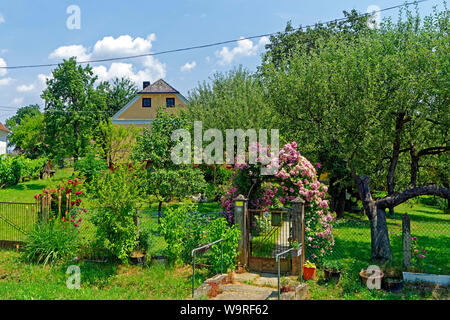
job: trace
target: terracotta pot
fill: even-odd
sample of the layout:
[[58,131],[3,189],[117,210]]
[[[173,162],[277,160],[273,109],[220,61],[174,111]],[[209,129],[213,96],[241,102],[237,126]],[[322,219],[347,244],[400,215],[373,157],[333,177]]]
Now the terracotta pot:
[[317,268],[310,268],[303,265],[303,279],[306,280],[311,280],[315,279],[316,269]]
[[380,271],[381,272],[377,275],[365,274],[365,271],[367,270],[361,270],[361,272],[359,273],[361,280],[362,287],[363,286],[367,286],[367,281],[370,276],[371,280],[379,279],[381,284],[382,279],[384,275],[384,273]]

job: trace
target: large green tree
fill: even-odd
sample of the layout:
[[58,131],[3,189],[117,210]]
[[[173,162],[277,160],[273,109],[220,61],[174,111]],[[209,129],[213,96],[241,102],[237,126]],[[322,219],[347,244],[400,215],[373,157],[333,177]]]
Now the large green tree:
[[[392,208],[413,197],[428,194],[449,198],[450,191],[442,185],[413,186],[395,189],[395,179],[400,157],[408,154],[402,150],[416,141],[428,141],[422,148],[446,148],[446,139],[441,135],[435,136],[435,131],[421,125],[431,120],[442,122],[441,131],[448,125],[448,89],[436,82],[445,81],[448,67],[448,15],[446,11],[426,18],[423,22],[409,14],[395,25],[387,20],[379,30],[363,30],[350,40],[346,34],[338,33],[318,39],[315,51],[308,51],[305,43],[291,53],[289,59],[280,64],[268,63],[263,68],[263,73],[270,96],[283,118],[284,133],[293,135],[299,142],[300,148],[309,149],[319,148],[321,153],[330,153],[330,159],[341,159],[357,186],[365,211],[371,222],[372,246],[372,259],[387,260],[391,255],[385,212],[386,208]],[[387,186],[388,197],[373,200],[369,185],[370,177],[385,177],[386,182],[377,186]]]
[[105,100],[94,87],[94,84],[97,79],[94,75],[90,66],[84,67],[76,64],[76,58],[71,58],[58,65],[58,67],[52,72],[53,77],[47,80],[47,87],[43,92],[41,96],[45,102],[45,144],[47,151],[52,158],[61,158],[67,156],[72,156],[75,161],[84,154],[87,146],[89,145],[92,134],[97,123],[94,120],[98,110],[98,106],[104,104]]
[[160,216],[163,203],[175,198],[181,199],[199,192],[203,192],[205,182],[201,170],[193,168],[191,164],[177,164],[172,161],[172,152],[179,141],[172,140],[172,134],[175,130],[188,128],[186,120],[178,116],[170,115],[160,109],[156,117],[152,123],[151,129],[145,128],[142,134],[137,137],[137,141],[132,153],[132,159],[141,162],[146,162],[146,189],[147,195],[156,197],[158,204],[158,211]]

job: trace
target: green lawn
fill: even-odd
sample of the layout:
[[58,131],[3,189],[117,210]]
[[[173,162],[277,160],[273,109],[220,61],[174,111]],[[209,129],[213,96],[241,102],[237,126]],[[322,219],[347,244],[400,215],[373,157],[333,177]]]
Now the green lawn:
[[[186,299],[191,293],[192,280],[191,276],[192,272],[189,266],[177,268],[154,265],[147,267],[94,263],[71,263],[79,266],[81,271],[81,288],[77,290],[71,290],[66,287],[67,276],[66,272],[69,264],[60,265],[53,268],[27,264],[21,261],[19,252],[0,250],[0,300],[16,299],[37,300],[47,299],[52,300],[65,300],[78,299],[85,300],[98,299],[125,300],[129,299],[140,300]],[[205,279],[200,272],[197,286]]]
[[64,168],[56,171],[55,175],[51,178],[43,179],[29,180],[14,186],[9,187],[4,189],[0,189],[0,202],[20,202],[33,203],[35,202],[34,195],[41,192],[44,188],[54,186],[61,180],[68,180],[71,176],[73,172],[73,168]]
[[[424,272],[443,274],[450,274],[450,267],[448,258],[450,255],[450,215],[445,213],[434,204],[431,197],[422,197],[415,201],[402,204],[396,208],[396,217],[387,217],[388,229],[390,233],[392,249],[394,256],[394,261],[397,265],[401,265],[402,259],[402,254],[401,241],[396,240],[401,233],[402,227],[402,223],[401,216],[407,212],[411,220],[411,235],[418,237],[419,247],[427,250]],[[346,214],[346,218],[337,222],[334,228],[333,232],[336,242],[334,247],[333,258],[342,262],[347,263],[349,259],[355,259],[368,265],[370,264],[370,224],[368,220],[364,215],[352,214]]]

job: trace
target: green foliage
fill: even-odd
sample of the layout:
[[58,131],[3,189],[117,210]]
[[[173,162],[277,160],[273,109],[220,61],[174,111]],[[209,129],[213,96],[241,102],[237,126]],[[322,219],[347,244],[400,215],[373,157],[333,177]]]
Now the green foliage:
[[28,236],[25,241],[23,256],[26,261],[53,265],[57,263],[67,261],[73,258],[78,251],[79,235],[77,228],[70,222],[58,221],[38,223],[35,228]]
[[343,269],[343,265],[340,261],[334,260],[325,260],[322,265],[323,268],[329,270],[333,271],[335,272],[340,271]]
[[98,119],[96,119],[96,112],[101,106],[105,104],[105,97],[101,95],[99,91],[95,90],[94,84],[97,79],[89,65],[85,67],[77,64],[75,58],[71,58],[59,64],[57,68],[52,71],[52,78],[47,80],[47,87],[43,92],[41,96],[45,103],[45,121],[46,125],[45,136],[46,151],[51,158],[59,159],[68,156],[73,156],[76,161],[79,156],[83,156],[87,146],[90,144],[90,140],[95,128],[98,124]]
[[96,158],[95,153],[90,151],[85,157],[77,161],[74,165],[74,169],[78,174],[80,176],[86,178],[86,182],[90,182],[96,176],[107,169],[107,166],[105,160]]
[[14,130],[15,131],[17,125],[20,125],[25,118],[29,117],[33,117],[41,114],[39,105],[31,105],[23,107],[22,107],[17,110],[15,115],[5,121],[6,125],[10,130]]
[[179,117],[167,114],[160,109],[157,114],[157,118],[153,121],[151,130],[145,128],[142,134],[137,139],[136,144],[133,150],[132,159],[139,161],[139,162],[146,161],[147,165],[146,184],[145,182],[147,195],[155,196],[160,203],[168,201],[174,198],[182,198],[203,191],[205,186],[202,172],[198,169],[194,169],[189,165],[176,165],[171,158],[171,153],[177,142],[171,139],[172,131],[179,129],[186,128],[186,121]]
[[23,156],[16,156],[0,155],[0,188],[7,186],[13,186],[19,183],[20,179],[26,176],[37,177],[47,159],[40,158],[33,160],[26,158]]
[[316,268],[316,265],[308,260],[304,263],[304,265],[305,267],[310,268]]
[[[237,249],[240,236],[240,232],[236,226],[229,226],[225,218],[211,219],[205,216],[195,212],[197,208],[193,205],[185,205],[177,208],[166,210],[164,218],[161,221],[161,233],[168,244],[167,253],[168,257],[171,262],[183,262],[187,264],[191,263],[192,259],[191,255],[192,250],[208,243],[214,242],[220,239],[224,239],[223,246],[223,271],[235,268],[236,258],[238,254]],[[208,251],[206,259],[214,271],[219,272],[221,265],[221,244],[219,243],[211,247]]]
[[111,170],[107,170],[104,174],[95,177],[90,185],[91,189],[91,195],[94,206],[92,221],[96,227],[97,233],[97,241],[109,251],[111,255],[119,259],[123,262],[127,261],[129,255],[138,244],[138,236],[136,223],[138,204],[142,196],[142,181],[140,177],[142,168],[139,167],[135,169],[124,166],[118,166]]
[[8,145],[13,146],[17,149],[31,157],[37,157],[41,155],[43,151],[44,125],[44,115],[38,111],[31,114],[25,114],[16,125],[12,128],[12,132],[8,138]]
[[168,245],[167,252],[168,259],[173,263],[181,262],[190,263],[192,250],[198,247],[201,243],[206,244],[206,221],[201,215],[193,213],[197,210],[195,205],[190,204],[174,208],[167,209],[164,216],[161,220],[160,229],[161,233]]
[[213,128],[220,130],[225,134],[225,130],[230,128],[251,129],[274,129],[278,128],[278,118],[274,108],[264,94],[265,90],[259,78],[248,71],[241,68],[231,70],[226,74],[215,73],[210,82],[201,84],[190,93],[187,114],[187,118],[190,122],[197,121],[202,121],[203,130]]
[[[211,243],[220,239],[224,239],[223,244],[223,272],[230,270],[234,270],[236,266],[236,260],[239,253],[237,249],[238,247],[240,236],[240,230],[235,225],[229,226],[225,218],[219,218],[210,222],[207,226],[208,241]],[[215,244],[217,245],[212,246],[208,253],[208,262],[212,265],[212,269],[216,272],[221,272],[221,243]]]

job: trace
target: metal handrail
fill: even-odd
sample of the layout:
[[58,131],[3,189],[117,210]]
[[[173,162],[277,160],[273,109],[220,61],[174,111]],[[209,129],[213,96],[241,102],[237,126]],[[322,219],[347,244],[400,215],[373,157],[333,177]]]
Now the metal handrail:
[[[280,300],[280,261],[279,257],[284,255],[292,251],[300,251],[301,254],[303,250],[303,248],[301,245],[299,249],[291,248],[289,248],[289,249],[276,255],[276,260],[278,267],[278,300]],[[301,260],[300,267],[301,269],[302,267],[302,262]],[[300,276],[300,281],[302,281],[302,276]],[[299,273],[302,275],[302,272]]]
[[203,249],[211,247],[211,246],[220,242],[221,244],[221,275],[223,272],[223,243],[224,239],[223,238],[211,243],[210,243],[198,248],[192,250],[191,255],[193,259],[193,271],[192,290],[192,297],[194,297],[195,283],[195,253],[200,250]]

